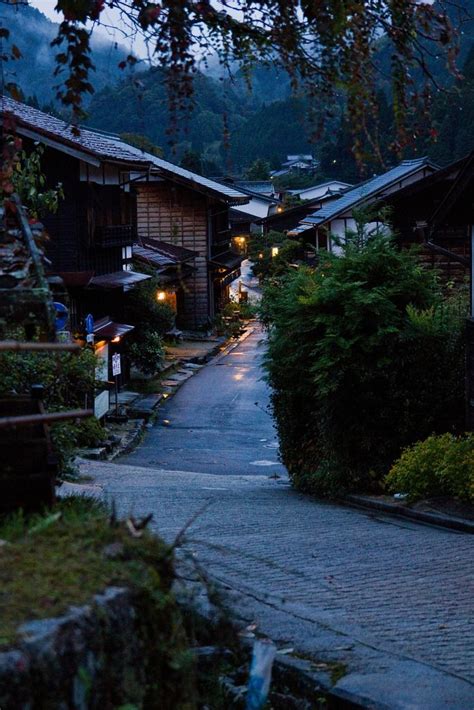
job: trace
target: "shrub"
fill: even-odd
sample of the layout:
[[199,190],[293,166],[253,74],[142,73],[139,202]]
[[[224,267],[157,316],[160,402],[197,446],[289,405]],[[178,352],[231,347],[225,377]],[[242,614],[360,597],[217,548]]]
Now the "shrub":
[[128,346],[128,353],[131,363],[137,367],[141,372],[147,375],[156,375],[160,370],[165,356],[162,337],[159,333],[151,331],[150,332],[144,331],[141,336],[140,340],[132,343]]
[[409,253],[401,252],[385,237],[377,236],[362,246],[349,242],[342,257],[325,255],[316,271],[303,267],[267,283],[261,308],[263,321],[269,326],[269,346],[266,362],[283,461],[297,485],[303,476],[305,488],[312,485],[314,492],[326,494],[333,487],[326,482],[331,471],[341,489],[376,489],[393,461],[404,447],[433,432],[461,432],[463,423],[463,377],[464,347],[462,310],[443,302],[432,272],[423,270]]
[[[163,335],[174,327],[175,313],[168,303],[157,301],[157,291],[161,290],[159,282],[156,276],[152,278],[142,282],[128,293],[126,299],[126,307],[125,314],[127,321],[135,325],[135,330],[132,335],[135,341],[139,342],[147,331]],[[143,267],[138,269],[143,271]]]
[[408,495],[408,501],[412,502],[423,498],[441,496],[450,496],[464,500],[474,502],[474,434],[468,434],[460,438],[447,433],[439,436],[431,436],[406,449],[392,467],[386,479],[387,486],[390,491],[404,493]]
[[2,374],[0,381],[0,396],[11,393],[28,394],[33,384],[42,384],[44,388],[44,400],[46,408],[52,411],[67,408],[83,407],[85,395],[91,393],[94,389],[96,357],[90,349],[84,349],[78,354],[68,354],[4,352],[0,354],[0,370]]
[[[95,380],[96,357],[92,350],[84,349],[78,354],[61,353],[5,352],[0,354],[0,370],[2,374],[0,381],[0,396],[11,394],[29,394],[32,384],[41,384],[44,388],[43,400],[47,411],[55,411],[83,407],[87,395],[92,396]],[[102,429],[97,421],[92,417],[78,422],[55,423],[51,427],[51,436],[58,462],[60,471],[64,473],[70,471],[70,461],[76,446],[89,446],[91,440],[98,436]]]
[[[145,375],[154,375],[158,373],[164,360],[164,351],[162,338],[164,334],[173,328],[175,321],[175,313],[169,304],[157,300],[157,293],[160,289],[159,280],[155,276],[145,281],[127,294],[125,315],[128,321],[135,325],[135,329],[127,339],[127,353],[131,363]],[[140,267],[142,271],[147,270]]]
[[52,441],[59,465],[59,469],[62,474],[71,474],[75,472],[75,467],[73,464],[73,458],[78,447],[98,447],[106,438],[106,433],[98,420],[93,416],[88,418],[74,421],[58,422],[52,424],[50,429]]

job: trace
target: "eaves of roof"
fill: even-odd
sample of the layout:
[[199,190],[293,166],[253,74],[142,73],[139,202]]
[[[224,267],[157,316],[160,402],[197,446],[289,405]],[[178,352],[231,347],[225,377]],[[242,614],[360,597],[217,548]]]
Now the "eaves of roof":
[[406,186],[394,193],[385,197],[380,198],[380,204],[383,204],[384,202],[395,203],[409,195],[416,194],[431,186],[439,183],[451,177],[454,181],[459,173],[464,169],[468,162],[473,160],[474,156],[474,150],[472,152],[452,163],[417,181]]
[[96,161],[110,162],[153,171],[173,181],[187,186],[192,189],[212,196],[231,205],[245,204],[249,202],[248,196],[234,188],[226,186],[175,165],[154,155],[129,145],[116,136],[81,127],[79,135],[74,134],[72,126],[62,120],[7,97],[0,97],[1,115],[8,113],[13,115],[17,124],[16,129],[19,133],[23,133],[57,146],[63,146],[76,153],[77,157],[88,156]]
[[302,220],[302,225],[314,226],[320,226],[336,218],[342,214],[363,204],[369,199],[373,199],[398,182],[407,178],[422,168],[430,168],[434,171],[439,170],[438,166],[425,157],[419,159],[403,161],[400,165],[383,174],[370,179],[345,192],[336,200],[325,206]]

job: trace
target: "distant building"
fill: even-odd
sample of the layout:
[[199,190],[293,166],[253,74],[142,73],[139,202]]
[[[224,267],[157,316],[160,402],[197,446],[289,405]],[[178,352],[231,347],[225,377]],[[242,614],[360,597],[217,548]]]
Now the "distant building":
[[293,174],[313,174],[319,166],[319,161],[314,158],[312,154],[300,154],[296,155],[288,155],[286,161],[283,162],[280,169],[272,171],[271,175],[273,178]]
[[263,221],[269,216],[283,210],[282,201],[275,193],[273,183],[269,181],[249,181],[227,178],[223,184],[230,184],[249,197],[246,205],[234,205],[230,211],[230,221],[233,246],[242,252],[246,251],[247,240],[250,234],[263,231]]
[[275,197],[275,192],[273,182],[270,180],[266,181],[262,180],[257,181],[245,180],[241,180],[237,179],[235,180],[226,179],[224,182],[228,184],[232,184],[236,189],[253,194],[256,193],[270,198]]
[[[305,190],[288,190],[284,193],[286,198],[288,196],[301,199],[300,204],[292,204],[287,200],[282,201],[276,210],[271,211],[268,215],[261,219],[259,223],[264,233],[272,231],[281,232],[288,232],[294,229],[296,224],[323,207],[336,200],[340,197],[343,187],[349,188],[352,185],[334,180],[308,188],[308,193],[315,195],[310,199],[302,199],[301,194]],[[339,190],[335,189],[339,186]],[[307,235],[309,239],[311,235]]]
[[330,180],[313,186],[304,188],[287,190],[286,194],[300,199],[306,201],[319,199],[328,196],[340,195],[340,193],[354,186],[351,184],[337,180]]
[[[397,191],[435,172],[439,168],[425,157],[413,160],[408,160],[380,175],[372,178],[344,192],[336,199],[323,204],[321,208],[306,216],[292,229],[288,232],[289,236],[299,236],[304,235],[305,239],[315,245],[317,249],[325,249],[336,252],[341,251],[334,237],[338,240],[344,240],[348,231],[355,231],[357,226],[353,211],[372,204]],[[377,223],[367,225],[367,230],[377,227]]]

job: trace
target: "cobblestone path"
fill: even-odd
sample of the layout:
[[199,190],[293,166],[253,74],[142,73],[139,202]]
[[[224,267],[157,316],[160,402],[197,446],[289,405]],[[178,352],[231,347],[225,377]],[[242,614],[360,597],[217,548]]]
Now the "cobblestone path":
[[[170,542],[195,513],[207,505],[187,533],[186,549],[225,587],[236,612],[248,620],[255,620],[263,631],[279,641],[318,658],[337,658],[350,666],[351,673],[340,681],[341,687],[371,689],[369,695],[387,708],[458,708],[464,710],[474,709],[474,609],[473,536],[316,501],[297,493],[290,488],[285,478],[271,478],[260,470],[247,474],[170,471],[140,466],[85,462],[84,468],[125,513],[142,514],[153,512],[156,529]],[[196,415],[205,426],[202,411]]]

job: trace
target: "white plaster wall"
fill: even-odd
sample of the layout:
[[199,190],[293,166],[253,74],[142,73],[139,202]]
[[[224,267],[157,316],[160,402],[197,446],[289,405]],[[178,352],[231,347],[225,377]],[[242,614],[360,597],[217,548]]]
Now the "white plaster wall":
[[316,199],[325,195],[330,190],[335,190],[345,188],[347,187],[347,184],[337,181],[333,181],[329,185],[317,186],[303,190],[299,194],[301,199],[306,200]]
[[250,202],[244,205],[237,206],[233,206],[232,209],[243,213],[252,215],[258,219],[263,218],[268,216],[270,203],[253,197],[250,200]]

